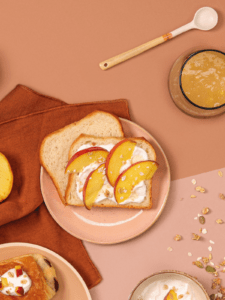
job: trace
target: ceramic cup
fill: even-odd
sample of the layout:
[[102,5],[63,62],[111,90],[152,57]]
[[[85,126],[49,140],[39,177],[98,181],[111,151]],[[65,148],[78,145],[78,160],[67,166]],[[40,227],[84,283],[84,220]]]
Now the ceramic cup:
[[[186,67],[188,63],[195,57],[201,53],[205,53],[209,51],[212,53],[218,53],[223,57],[225,62],[225,53],[217,49],[207,48],[202,47],[200,48],[194,48],[190,49],[181,55],[175,62],[170,72],[169,77],[169,89],[172,99],[178,108],[187,114],[193,117],[202,118],[206,118],[216,116],[221,114],[225,112],[225,104],[213,107],[205,107],[198,105],[191,100],[186,91],[184,91],[181,78],[182,78],[184,68]],[[207,89],[205,91],[207,94]],[[225,93],[224,96],[225,98]]]

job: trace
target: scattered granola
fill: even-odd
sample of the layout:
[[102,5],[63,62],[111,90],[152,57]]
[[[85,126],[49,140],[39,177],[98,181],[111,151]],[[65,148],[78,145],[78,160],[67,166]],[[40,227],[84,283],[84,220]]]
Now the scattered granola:
[[219,195],[220,199],[224,200],[225,199],[225,195],[221,193]]
[[220,219],[217,219],[216,222],[218,224],[222,224],[224,222]]
[[220,269],[220,266],[218,265],[215,266],[216,269]]
[[[191,263],[199,268],[205,269],[205,271],[212,274],[214,278],[212,281],[212,289],[215,290],[214,294],[210,295],[210,300],[225,300],[225,288],[221,286],[221,279],[219,278],[221,273],[225,273],[225,256],[223,262],[219,264],[215,265],[215,264],[212,260],[212,253],[209,253],[209,257],[198,257],[196,261]],[[207,207],[203,207],[201,213],[203,214],[198,214],[198,216],[193,218],[200,221],[198,222],[203,225],[206,221],[205,215],[212,211]],[[200,186],[194,186],[195,192],[205,193],[208,191],[204,187]],[[201,235],[192,232],[192,240],[197,240],[201,239]],[[213,248],[211,247],[216,243],[212,240],[208,240],[211,245],[208,248],[209,251],[212,252]],[[200,233],[204,234],[208,233],[206,228],[200,228],[199,231]],[[175,241],[180,241],[182,237],[178,233],[174,238]],[[225,193],[219,193],[219,198],[225,201]],[[216,224],[222,224],[225,222],[221,219],[216,219]],[[193,185],[196,185],[197,181],[193,178],[191,181]],[[218,171],[218,176],[223,177],[222,171]],[[197,198],[197,196],[191,193],[190,198]],[[188,252],[188,256],[192,256],[192,252]],[[182,299],[184,295],[180,295],[178,299]],[[166,250],[172,251],[171,246]]]
[[203,214],[207,214],[209,212],[209,208],[207,207],[205,208],[203,208],[202,212]]
[[199,261],[196,261],[191,264],[195,265],[200,268],[204,268],[203,264]]
[[205,265],[206,264],[209,262],[209,258],[205,257],[202,258],[202,259]]
[[218,175],[221,177],[223,177],[223,175],[222,171],[218,171]]
[[197,240],[197,241],[202,237],[194,233],[192,233],[192,240]]
[[175,241],[180,241],[182,238],[182,236],[178,234],[176,234],[176,236],[174,238]]
[[164,290],[167,290],[169,288],[168,285],[165,284],[163,287]]
[[201,186],[198,186],[194,189],[199,192],[200,192],[201,188]]
[[203,188],[201,188],[200,191],[201,193],[205,193],[207,191]]
[[205,224],[205,218],[202,216],[200,216],[199,219],[200,224]]
[[166,249],[171,252],[173,250],[171,249],[173,248],[169,247]]
[[213,267],[208,265],[207,267],[206,265],[206,271],[210,273],[215,273],[216,271],[217,270]]
[[212,283],[212,287],[210,288],[215,289],[221,284],[221,279],[219,278],[215,278],[217,279],[213,279]]

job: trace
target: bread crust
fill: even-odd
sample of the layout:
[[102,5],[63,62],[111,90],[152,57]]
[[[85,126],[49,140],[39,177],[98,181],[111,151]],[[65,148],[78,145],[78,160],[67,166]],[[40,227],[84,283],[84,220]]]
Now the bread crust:
[[[30,254],[8,259],[0,262],[0,277],[8,270],[15,267],[17,265],[21,265],[22,269],[28,274],[32,281],[32,285],[29,291],[23,296],[18,297],[21,299],[28,300],[51,300],[56,293],[58,289],[58,283],[55,270],[51,263],[47,259],[47,258],[40,254]],[[13,296],[1,294],[1,299],[5,300],[14,299],[16,298]]]
[[[73,143],[71,146],[68,159],[69,159],[75,154],[77,149],[82,145],[86,143],[90,140],[95,143],[102,144],[106,143],[107,144],[112,143],[116,144],[120,141],[124,139],[128,139],[136,142],[138,147],[139,146],[143,148],[143,144],[147,151],[150,160],[156,161],[156,154],[154,149],[150,143],[146,139],[142,137],[122,138],[112,137],[114,138],[97,138],[89,135],[81,134]],[[122,208],[145,209],[150,209],[152,206],[152,179],[144,181],[147,187],[147,195],[145,200],[141,203],[130,203],[122,205],[114,202],[110,200],[104,200],[98,203],[94,203],[93,206],[94,207]],[[76,178],[78,174],[74,173],[69,174],[69,178],[65,196],[66,201],[67,205],[72,205],[82,207],[84,206],[83,201],[82,202],[76,194],[76,203],[72,203],[70,199],[70,193],[76,193],[76,189],[74,187],[74,182],[76,185]]]
[[[74,133],[76,131],[77,127],[77,126],[81,125],[82,127],[82,123],[87,122],[90,120],[94,120],[95,118],[96,122],[99,115],[100,114],[104,114],[104,116],[112,116],[115,123],[114,126],[116,126],[119,133],[119,136],[124,137],[124,135],[122,125],[119,118],[113,114],[106,112],[98,110],[96,110],[80,120],[76,122],[70,124],[58,130],[51,133],[44,138],[41,144],[39,154],[39,159],[41,164],[49,175],[53,182],[55,186],[59,196],[63,204],[65,205],[67,204],[65,198],[66,185],[64,190],[63,191],[59,184],[59,180],[55,173],[53,172],[51,168],[47,163],[44,155],[45,149],[47,142],[53,138],[58,136],[63,133],[64,133],[71,130],[69,129],[74,129]],[[64,180],[68,182],[68,174],[64,174]],[[68,152],[70,147],[72,142],[68,145]],[[86,132],[82,132],[88,134],[88,129]],[[68,162],[67,160],[65,164]],[[62,168],[64,167],[66,166],[62,166]]]

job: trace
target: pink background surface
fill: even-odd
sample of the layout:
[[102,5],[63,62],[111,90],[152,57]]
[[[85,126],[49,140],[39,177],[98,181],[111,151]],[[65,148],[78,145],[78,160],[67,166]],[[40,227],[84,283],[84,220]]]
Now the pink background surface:
[[[166,1],[144,0],[140,1],[122,0],[77,1],[71,0],[0,0],[0,24],[1,32],[0,55],[0,100],[19,83],[23,84],[39,92],[59,98],[69,103],[73,103],[121,98],[128,98],[132,120],[150,132],[158,141],[167,155],[171,168],[173,179],[178,179],[223,167],[225,143],[224,134],[224,115],[216,118],[204,120],[193,119],[179,111],[171,100],[167,86],[169,72],[177,57],[190,48],[198,46],[213,47],[225,52],[224,37],[224,26],[225,6],[223,0],[194,0],[184,1],[178,0]],[[210,192],[196,199],[189,199],[186,184],[192,189],[190,179],[174,182],[166,210],[156,224],[145,234],[129,242],[112,246],[101,246],[85,243],[90,254],[104,278],[102,283],[91,291],[94,300],[127,299],[130,292],[140,279],[155,271],[169,268],[182,270],[201,277],[201,283],[208,285],[209,275],[191,265],[192,259],[185,254],[190,250],[197,256],[202,256],[196,252],[207,251],[207,239],[201,242],[193,242],[188,238],[189,230],[198,230],[197,223],[191,220],[208,201],[214,211],[208,216],[209,234],[212,239],[216,239],[217,245],[223,244],[214,251],[218,259],[225,254],[220,253],[224,247],[224,242],[219,239],[224,230],[224,225],[218,228],[219,232],[213,230],[217,228],[211,219],[224,207],[224,203],[209,195],[217,195],[220,191],[216,187],[219,181],[212,173],[207,186]],[[155,38],[191,21],[196,10],[203,6],[212,6],[219,12],[219,25],[210,32],[190,31],[121,65],[104,72],[98,66],[99,62]],[[178,244],[174,244],[172,238],[178,228],[186,239]],[[175,250],[171,253],[165,250],[170,244]],[[201,175],[204,180],[209,175]],[[184,202],[178,199],[185,196]],[[216,235],[211,237],[211,233]]]
[[[118,299],[118,300],[127,299],[130,293],[139,281],[155,272],[166,270],[178,270],[189,274],[197,278],[203,285],[209,294],[211,294],[212,275],[191,264],[199,257],[208,256],[210,252],[207,247],[212,246],[212,261],[217,265],[223,261],[225,256],[224,238],[225,230],[225,223],[220,225],[215,222],[219,218],[225,221],[225,200],[219,199],[219,193],[225,193],[225,169],[221,169],[224,175],[222,178],[218,176],[218,171],[213,171],[190,177],[178,180],[172,182],[171,190],[167,205],[158,221],[146,232],[140,236],[132,240],[121,244],[110,246],[104,246],[93,244],[86,242],[84,243],[93,260],[95,261],[103,277],[102,283],[90,291],[94,300],[103,299],[111,300]],[[194,220],[201,212],[204,207],[209,207],[211,212],[204,216],[206,220],[205,225],[201,225],[198,220]],[[206,193],[195,192],[195,186],[201,186],[206,189]],[[192,232],[203,236],[199,241],[192,240]],[[183,238],[180,242],[172,240],[176,234],[180,234]],[[205,234],[199,234],[199,228],[206,228],[208,232]],[[225,273],[221,273],[222,284],[224,287],[225,279]],[[194,178],[198,183],[194,186],[191,181]],[[172,247],[173,251],[169,252],[167,247]],[[196,198],[189,198],[192,194],[196,195]],[[188,252],[192,252],[192,257],[188,257]],[[209,244],[211,239],[215,244]]]

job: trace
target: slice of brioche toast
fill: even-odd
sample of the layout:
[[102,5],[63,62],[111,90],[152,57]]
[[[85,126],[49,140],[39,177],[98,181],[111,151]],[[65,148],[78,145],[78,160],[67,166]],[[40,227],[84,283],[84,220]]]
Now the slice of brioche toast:
[[[4,274],[9,270],[14,268],[19,265],[27,274],[30,278],[32,282],[30,289],[22,298],[23,299],[31,300],[35,299],[39,299],[48,300],[52,299],[57,292],[59,288],[58,279],[57,281],[56,273],[54,268],[47,258],[40,254],[30,254],[8,259],[0,262],[0,278]],[[13,299],[18,297],[7,295],[1,294],[0,299]],[[11,272],[9,277],[14,277]],[[10,291],[10,285],[9,287],[9,293]],[[22,279],[24,279],[21,275]]]
[[[116,203],[110,199],[105,199],[99,202],[94,204],[93,207],[112,207],[144,209],[150,209],[152,206],[152,195],[151,191],[152,187],[152,180],[144,180],[147,188],[147,193],[145,198],[143,202],[139,203],[134,202],[121,205]],[[90,147],[111,144],[115,145],[119,142],[125,138],[114,137],[110,138],[98,138],[82,134],[82,135],[75,140],[70,149],[69,154],[69,159],[75,154],[80,147],[86,144],[90,145]],[[69,174],[69,179],[66,191],[66,204],[70,205],[79,206],[84,206],[83,200],[80,199],[76,190],[77,184],[78,174],[76,173]],[[154,149],[150,143],[146,139],[142,137],[130,138],[130,140],[136,142],[136,145],[146,151],[149,160],[156,161],[156,154]]]
[[98,137],[123,137],[124,135],[121,123],[118,117],[106,112],[100,111],[95,111],[89,114],[84,118],[79,121],[66,126],[63,128],[52,133],[45,137],[41,145],[40,150],[40,162],[50,176],[58,192],[60,198],[64,204],[66,204],[65,197],[65,193],[68,182],[68,174],[65,174],[65,168],[67,164],[70,147],[76,138],[77,139],[81,134],[85,134],[92,135]]

